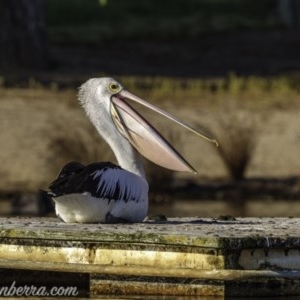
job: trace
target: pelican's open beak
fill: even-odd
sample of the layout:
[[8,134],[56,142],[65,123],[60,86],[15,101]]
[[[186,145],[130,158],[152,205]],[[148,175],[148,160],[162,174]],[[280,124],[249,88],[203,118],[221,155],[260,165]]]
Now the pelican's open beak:
[[118,93],[112,96],[111,111],[112,118],[118,130],[132,145],[140,154],[155,163],[163,167],[176,171],[193,172],[198,173],[158,132],[152,125],[148,122],[133,108],[124,100],[126,99],[131,100],[155,111],[177,123],[201,137],[218,145],[216,140],[208,138],[182,121],[168,113],[123,89]]

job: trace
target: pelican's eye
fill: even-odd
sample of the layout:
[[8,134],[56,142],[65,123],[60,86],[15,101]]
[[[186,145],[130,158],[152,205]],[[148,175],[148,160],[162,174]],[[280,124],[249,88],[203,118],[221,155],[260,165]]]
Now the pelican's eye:
[[109,86],[110,91],[115,93],[119,91],[120,89],[120,88],[119,84],[115,83],[111,83]]

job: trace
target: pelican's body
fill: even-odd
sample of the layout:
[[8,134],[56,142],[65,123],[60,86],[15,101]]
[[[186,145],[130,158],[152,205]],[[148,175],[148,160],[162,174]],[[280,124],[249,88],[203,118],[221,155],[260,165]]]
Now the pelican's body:
[[69,163],[63,167],[56,180],[50,185],[48,194],[54,200],[56,213],[66,222],[92,223],[97,222],[103,223],[142,222],[147,215],[148,205],[148,186],[139,153],[150,160],[166,168],[179,171],[189,171],[196,172],[182,157],[152,126],[127,103],[125,99],[132,100],[158,112],[198,134],[202,135],[179,120],[125,90],[123,86],[112,78],[96,78],[89,80],[80,87],[79,100],[87,115],[98,131],[111,147],[117,159],[119,166],[109,163],[93,163],[86,166],[76,162]]
[[135,174],[122,169],[118,166],[108,162],[94,163],[85,166],[76,162],[70,162],[61,171],[57,179],[50,186],[51,192],[54,197],[56,212],[65,222],[80,222],[78,223],[97,222],[114,223],[123,222],[140,222],[146,217],[148,206],[148,184],[144,178]]

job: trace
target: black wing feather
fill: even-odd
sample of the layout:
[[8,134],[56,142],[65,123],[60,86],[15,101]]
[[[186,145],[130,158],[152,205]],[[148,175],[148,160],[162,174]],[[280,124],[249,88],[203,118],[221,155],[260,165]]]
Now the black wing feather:
[[[104,184],[99,186],[99,182],[101,182],[101,175],[94,179],[94,175],[96,171],[104,171],[110,169],[116,169],[123,170],[118,166],[109,162],[105,162],[93,163],[86,166],[76,162],[71,162],[63,167],[56,180],[55,180],[50,184],[49,188],[52,194],[56,197],[69,194],[89,192],[92,196],[102,198],[112,199],[119,200],[122,193],[121,193],[119,185],[117,181],[115,185],[108,193],[107,190],[104,194],[103,188],[101,188]],[[124,196],[124,192],[122,196],[127,200],[127,191]]]

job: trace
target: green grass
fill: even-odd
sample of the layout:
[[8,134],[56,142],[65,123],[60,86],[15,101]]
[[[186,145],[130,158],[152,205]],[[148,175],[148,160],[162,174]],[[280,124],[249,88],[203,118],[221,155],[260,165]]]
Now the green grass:
[[[233,103],[237,108],[258,109],[267,109],[271,108],[286,109],[296,107],[300,105],[300,74],[296,73],[287,75],[269,77],[251,76],[238,76],[232,73],[226,77],[213,79],[187,78],[182,78],[139,76],[121,76],[117,78],[127,89],[152,102],[162,103],[162,102],[188,105],[199,104],[204,104],[210,107],[218,107],[223,106],[225,102]],[[59,83],[54,81],[44,85],[32,77],[28,79],[29,96],[31,89],[35,94],[37,90],[42,93],[47,90],[54,92],[59,91]],[[0,93],[13,93],[19,88],[15,84],[16,89],[9,89],[1,88],[5,86],[6,78],[1,76],[0,80]],[[71,103],[76,102],[71,96],[75,98],[76,91],[70,87],[63,92],[67,95],[65,100]],[[105,74],[100,75],[105,77]]]
[[267,77],[251,76],[247,77],[230,74],[227,77],[219,79],[181,79],[161,77],[142,77],[128,76],[120,77],[121,82],[125,85],[127,89],[135,91],[138,94],[157,102],[165,101],[175,103],[180,103],[184,102],[185,104],[202,103],[211,106],[219,107],[225,101],[234,102],[236,106],[241,108],[246,107],[249,109],[266,109],[273,108],[288,109],[299,105],[300,89],[300,85],[299,74],[286,75],[266,78]]

